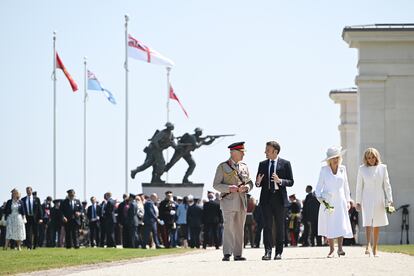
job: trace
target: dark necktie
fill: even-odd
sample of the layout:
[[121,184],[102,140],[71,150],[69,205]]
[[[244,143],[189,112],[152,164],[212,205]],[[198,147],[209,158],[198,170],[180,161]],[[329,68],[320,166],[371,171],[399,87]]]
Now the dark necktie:
[[92,218],[95,219],[96,217],[96,210],[95,205],[92,205]]
[[274,160],[270,160],[271,164],[269,172],[269,189],[273,194],[275,191],[275,184],[272,178],[272,176],[274,172],[274,165],[275,161]]
[[29,205],[29,215],[32,215],[32,205],[30,197],[28,197]]

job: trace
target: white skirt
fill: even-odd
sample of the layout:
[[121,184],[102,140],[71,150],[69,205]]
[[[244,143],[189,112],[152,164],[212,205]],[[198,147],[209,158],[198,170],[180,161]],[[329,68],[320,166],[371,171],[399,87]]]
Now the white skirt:
[[26,239],[25,225],[23,219],[22,215],[14,213],[13,213],[8,216],[7,220],[6,229],[6,239],[11,240],[22,241]]

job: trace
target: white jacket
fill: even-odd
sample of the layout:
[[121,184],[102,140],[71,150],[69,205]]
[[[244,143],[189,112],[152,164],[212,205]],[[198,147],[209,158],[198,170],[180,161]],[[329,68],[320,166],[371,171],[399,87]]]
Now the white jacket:
[[359,169],[357,178],[356,195],[356,203],[361,204],[362,212],[362,218],[363,226],[369,226],[378,227],[388,225],[388,221],[385,208],[389,202],[393,202],[392,193],[389,177],[386,165],[382,164],[375,166],[368,166],[362,165]]

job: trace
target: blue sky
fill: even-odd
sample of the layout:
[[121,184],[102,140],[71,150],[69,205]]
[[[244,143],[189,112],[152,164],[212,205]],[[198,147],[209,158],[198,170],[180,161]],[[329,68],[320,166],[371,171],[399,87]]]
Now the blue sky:
[[[176,137],[202,126],[206,134],[235,133],[236,137],[224,139],[194,152],[197,167],[191,179],[206,184],[206,189],[211,188],[216,166],[228,157],[227,145],[236,141],[246,141],[247,152],[245,159],[254,178],[259,161],[264,160],[265,141],[278,140],[282,147],[280,156],[292,162],[295,184],[288,192],[297,194],[303,198],[305,185],[315,185],[326,148],[339,143],[339,107],[329,100],[329,90],[353,86],[356,73],[357,51],[348,47],[341,37],[343,28],[348,25],[413,22],[413,3],[408,1],[135,1],[25,1],[0,1],[0,91],[1,95],[0,110],[0,196],[6,200],[12,187],[22,190],[29,185],[37,190],[42,199],[52,194],[52,152],[53,86],[51,75],[53,62],[52,33],[57,30],[57,49],[65,65],[79,85],[80,91],[73,94],[62,72],[58,70],[57,97],[57,193],[62,198],[68,188],[74,188],[82,199],[83,163],[83,57],[88,56],[89,68],[116,97],[118,105],[113,106],[101,95],[91,92],[88,104],[88,196],[97,195],[100,199],[105,191],[112,191],[117,198],[124,192],[124,23],[124,13],[130,14],[129,33],[175,61],[176,65],[171,72],[171,81],[191,119],[186,118],[176,103],[172,101],[170,117],[175,126]],[[129,170],[144,161],[146,155],[142,152],[156,128],[162,129],[165,123],[167,90],[165,75],[165,68],[130,59],[130,99]],[[129,181],[129,191],[141,191],[140,183],[150,181],[151,169]],[[188,166],[182,159],[170,173],[170,182],[179,182]],[[260,190],[256,189],[252,193],[257,196]]]

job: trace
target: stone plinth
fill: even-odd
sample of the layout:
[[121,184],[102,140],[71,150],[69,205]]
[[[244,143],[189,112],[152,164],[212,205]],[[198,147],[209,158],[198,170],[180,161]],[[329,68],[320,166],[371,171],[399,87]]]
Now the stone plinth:
[[142,183],[142,189],[143,193],[149,195],[155,193],[161,198],[163,198],[166,191],[172,191],[174,195],[178,196],[182,196],[182,197],[190,195],[190,194],[194,196],[194,198],[202,198],[204,185],[203,183],[195,183],[191,184],[187,183]]

